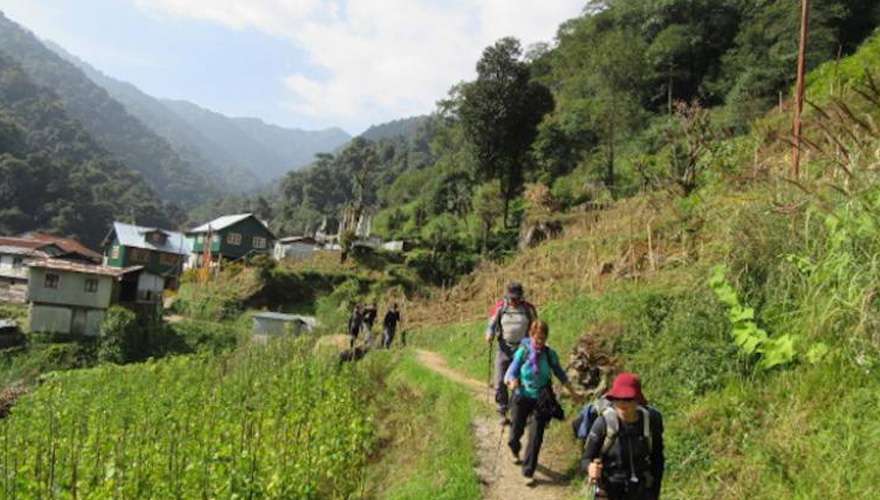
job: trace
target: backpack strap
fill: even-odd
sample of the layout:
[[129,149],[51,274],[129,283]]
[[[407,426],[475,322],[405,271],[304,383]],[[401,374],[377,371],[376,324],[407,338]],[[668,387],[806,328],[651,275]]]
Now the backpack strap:
[[[620,427],[620,421],[617,412],[613,406],[609,406],[601,414],[605,421],[606,425],[606,435],[601,450],[601,454],[604,455],[610,450],[619,433]],[[649,410],[640,405],[637,410],[642,414],[643,426],[643,435],[647,444],[649,453],[653,453],[653,442],[651,433],[650,416]]]
[[601,414],[605,421],[606,429],[605,438],[601,450],[601,454],[604,455],[608,453],[615,441],[619,432],[620,424],[619,418],[617,412],[612,406],[604,410]]
[[653,443],[651,431],[650,418],[650,413],[648,409],[642,406],[638,406],[638,411],[642,413],[643,419],[643,435],[647,444],[649,454],[653,452]]

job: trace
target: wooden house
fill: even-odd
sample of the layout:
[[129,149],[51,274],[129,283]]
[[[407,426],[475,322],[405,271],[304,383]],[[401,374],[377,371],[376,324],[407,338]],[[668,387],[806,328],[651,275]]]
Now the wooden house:
[[56,259],[93,264],[101,263],[101,255],[87,248],[77,241],[69,238],[62,238],[42,233],[28,233],[17,237],[0,237],[0,302],[21,303],[25,302],[29,272],[27,265],[31,260]]
[[[137,275],[138,282],[136,287],[124,287],[126,295],[120,299],[125,302],[160,302],[164,289],[176,289],[184,262],[190,251],[190,246],[182,233],[157,228],[137,226],[114,221],[113,227],[103,242],[105,265],[118,269],[141,265],[143,271]],[[130,297],[130,290],[136,290],[136,297]]]
[[223,216],[190,230],[186,234],[191,246],[190,267],[200,266],[205,252],[205,245],[209,244],[211,259],[214,263],[223,260],[236,260],[258,254],[271,254],[276,237],[269,229],[266,224],[251,213]]
[[30,275],[27,291],[30,331],[82,335],[98,335],[107,308],[114,302],[116,282],[129,273],[137,274],[142,268],[138,267],[125,269],[53,259],[36,260],[29,263]]

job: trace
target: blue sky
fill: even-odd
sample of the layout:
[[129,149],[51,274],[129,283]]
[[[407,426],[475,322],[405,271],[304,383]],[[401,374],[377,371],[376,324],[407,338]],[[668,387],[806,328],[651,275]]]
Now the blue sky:
[[337,126],[356,134],[372,124],[431,111],[453,83],[473,78],[475,62],[483,48],[503,36],[516,36],[526,44],[552,40],[559,23],[580,13],[585,0],[83,0],[0,0],[0,10],[41,37],[54,41],[108,75],[132,83],[153,96],[189,100],[200,105],[233,116],[255,116],[280,125],[312,129]]

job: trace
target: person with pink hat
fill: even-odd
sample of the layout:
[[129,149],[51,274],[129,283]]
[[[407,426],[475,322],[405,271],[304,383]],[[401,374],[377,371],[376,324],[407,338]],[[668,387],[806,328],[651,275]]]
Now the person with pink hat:
[[587,467],[590,482],[596,485],[596,497],[611,500],[654,500],[659,499],[665,465],[662,418],[659,412],[649,407],[643,394],[639,377],[633,373],[623,372],[616,377],[610,390],[603,396],[612,403],[593,423],[586,441],[583,460]]

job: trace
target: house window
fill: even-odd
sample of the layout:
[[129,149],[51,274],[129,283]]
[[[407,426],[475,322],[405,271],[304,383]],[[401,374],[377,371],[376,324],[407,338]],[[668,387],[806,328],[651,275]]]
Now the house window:
[[203,242],[203,236],[201,235],[196,235],[195,239],[195,243],[200,244]]
[[219,234],[214,234],[212,238],[212,240],[214,243],[218,243],[222,240],[221,239]]
[[149,251],[142,249],[134,248],[131,252],[131,261],[139,263],[149,263]]
[[111,250],[111,258],[114,259],[119,259],[120,253],[120,249],[119,245],[114,245]]
[[266,248],[266,238],[262,237],[253,237],[253,247],[258,249],[262,249]]
[[19,269],[22,267],[23,263],[23,259],[20,257],[15,257],[14,256],[12,265],[13,269]]
[[176,266],[178,263],[178,259],[177,255],[166,253],[162,253],[160,256],[160,263],[165,266]]
[[56,289],[60,288],[60,275],[53,273],[48,273],[45,275],[44,288],[51,289]]
[[86,279],[85,282],[85,292],[90,293],[96,293],[98,289],[98,280],[96,279]]
[[242,237],[240,233],[229,233],[227,236],[227,243],[231,244],[232,245],[240,245],[242,240]]

